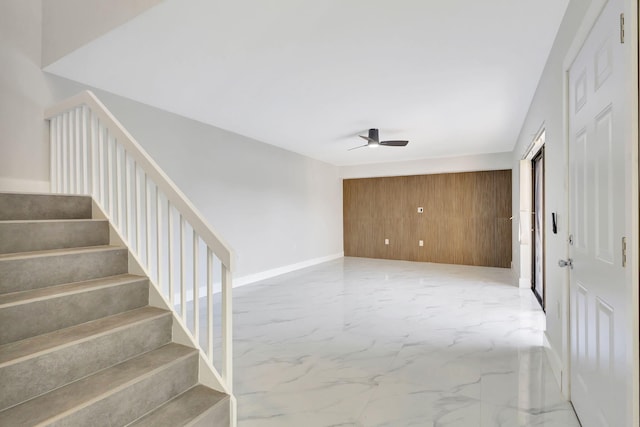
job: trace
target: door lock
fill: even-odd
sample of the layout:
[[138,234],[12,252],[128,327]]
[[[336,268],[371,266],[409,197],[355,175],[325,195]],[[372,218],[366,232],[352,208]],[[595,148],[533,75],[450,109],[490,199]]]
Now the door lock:
[[568,260],[559,260],[558,263],[559,267],[567,267],[567,266],[572,269],[573,269],[573,263],[572,265],[573,260],[570,258],[566,259]]

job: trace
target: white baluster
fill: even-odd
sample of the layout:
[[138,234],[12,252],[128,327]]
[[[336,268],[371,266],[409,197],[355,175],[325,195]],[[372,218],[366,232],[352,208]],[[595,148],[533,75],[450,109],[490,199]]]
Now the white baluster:
[[63,113],[62,139],[62,193],[68,193],[68,143],[69,139],[68,124],[68,113]]
[[60,115],[56,117],[57,127],[57,135],[58,145],[57,150],[56,173],[56,193],[62,193],[63,169],[63,165],[62,167],[63,159],[63,148],[64,142],[62,138],[63,126],[63,117]]
[[98,162],[99,168],[98,172],[99,184],[99,199],[104,209],[107,210],[108,208],[108,203],[107,196],[105,193],[105,178],[106,174],[105,169],[105,153],[106,155],[105,146],[105,134],[104,129],[98,118],[97,118],[98,145]]
[[192,233],[193,243],[193,292],[194,306],[193,310],[194,320],[194,328],[193,333],[196,340],[199,344],[199,300],[198,267],[199,247],[197,232],[196,234],[195,229]]
[[162,207],[160,201],[160,197],[159,190],[157,186],[155,186],[155,197],[156,219],[156,275],[157,283],[159,284],[161,291],[164,289],[164,283],[163,278],[161,273],[162,263],[162,249],[163,245],[162,232],[162,212],[161,214]]
[[151,271],[151,250],[152,246],[151,225],[151,197],[149,189],[149,181],[147,175],[143,171],[142,173],[144,185],[145,214],[146,218],[145,224],[146,244],[146,262],[148,271]]
[[187,323],[186,302],[186,290],[187,282],[186,275],[187,271],[186,262],[185,222],[183,216],[179,214],[179,218],[180,236],[179,234],[180,242],[180,287],[181,299],[180,303],[181,309],[181,315],[185,323]]
[[[133,208],[135,216],[136,242],[135,246],[137,251],[140,256],[142,256],[141,244],[142,238],[141,226],[142,224],[142,207],[144,203],[144,194],[141,194],[140,182],[141,180],[139,176],[137,163],[134,160],[132,165],[134,178],[134,206]],[[143,197],[142,201],[139,199]],[[147,268],[148,270],[148,263]]]
[[175,259],[175,252],[173,242],[173,234],[174,230],[173,217],[171,209],[171,205],[169,201],[167,201],[169,229],[168,235],[169,255],[168,263],[169,281],[169,289],[170,299],[172,310],[175,306],[174,301],[174,281],[173,266]]
[[231,393],[233,383],[232,349],[232,313],[231,306],[232,300],[231,277],[231,273],[225,265],[222,265],[222,293],[221,297],[222,305],[222,351],[223,355],[222,366],[223,377]]
[[207,276],[206,280],[207,284],[207,348],[206,353],[210,361],[213,361],[213,254],[210,248],[207,246],[207,270],[206,274]]
[[114,197],[114,173],[113,171],[115,167],[114,152],[113,150],[112,139],[109,134],[108,129],[105,128],[105,139],[107,155],[107,163],[106,180],[108,187],[108,201],[110,217],[117,227],[117,222]]
[[74,163],[75,165],[74,170],[75,174],[74,179],[75,180],[74,191],[75,194],[81,194],[82,190],[81,187],[82,183],[81,172],[81,155],[82,157],[81,148],[81,108],[77,108],[74,112],[75,131],[74,132],[74,144],[75,158]]
[[101,206],[104,206],[103,201],[100,197],[99,188],[99,168],[98,164],[100,156],[98,144],[98,121],[97,117],[93,111],[89,110],[90,116],[89,146],[90,148],[90,167],[89,171],[91,182],[90,191],[93,196]]
[[89,121],[88,108],[83,106],[81,110],[82,117],[81,140],[83,156],[82,159],[82,194],[91,194],[91,189],[92,189],[89,169],[91,164],[90,145],[88,140],[89,136],[88,128],[89,126],[88,120]]
[[141,185],[143,186],[144,190],[142,197],[142,202],[144,205],[144,219],[145,217],[144,225],[145,247],[145,251],[147,267],[147,271],[151,272],[151,247],[152,243],[151,238],[151,193],[149,190],[149,181],[146,174],[141,170],[142,177],[142,181]]
[[132,185],[132,178],[129,157],[124,149],[122,151],[125,180],[124,178],[124,204],[123,208],[124,214],[124,223],[126,228],[126,232],[124,235],[130,247],[134,248],[133,241],[132,221],[133,217],[132,206],[133,202]]
[[124,219],[124,213],[125,205],[124,201],[125,197],[125,191],[123,191],[123,187],[125,179],[123,176],[125,173],[123,170],[122,157],[120,153],[119,145],[117,139],[114,138],[114,144],[116,167],[115,175],[116,181],[115,190],[116,188],[115,198],[117,209],[116,213],[117,215],[117,225],[121,234],[126,238]]
[[56,166],[58,154],[57,152],[59,142],[57,136],[58,123],[56,118],[50,121],[50,162],[50,188],[51,192],[56,193],[57,191],[57,183],[56,179],[57,165]]
[[67,193],[71,194],[75,193],[75,125],[75,111],[71,110],[68,114],[68,138],[67,142],[68,146],[68,184]]

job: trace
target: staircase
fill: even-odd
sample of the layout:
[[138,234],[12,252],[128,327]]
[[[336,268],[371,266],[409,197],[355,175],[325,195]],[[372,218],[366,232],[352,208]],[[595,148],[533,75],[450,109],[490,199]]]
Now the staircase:
[[146,277],[128,274],[128,249],[110,245],[109,225],[106,220],[92,219],[92,199],[84,196],[36,195],[0,193],[0,426],[230,426],[230,397],[199,384],[199,350],[172,342],[173,313],[149,305],[149,283]]

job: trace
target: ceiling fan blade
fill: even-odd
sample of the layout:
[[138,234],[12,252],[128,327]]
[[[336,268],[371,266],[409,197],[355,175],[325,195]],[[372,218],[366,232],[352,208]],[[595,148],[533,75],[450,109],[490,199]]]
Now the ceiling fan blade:
[[388,141],[380,141],[379,144],[385,146],[406,146],[409,142],[410,141],[402,140],[392,140]]
[[376,140],[371,138],[367,136],[357,135],[360,137],[368,141],[369,142],[377,142]]
[[368,146],[370,144],[365,144],[365,145],[354,147],[347,150],[350,151],[360,148],[363,148]]

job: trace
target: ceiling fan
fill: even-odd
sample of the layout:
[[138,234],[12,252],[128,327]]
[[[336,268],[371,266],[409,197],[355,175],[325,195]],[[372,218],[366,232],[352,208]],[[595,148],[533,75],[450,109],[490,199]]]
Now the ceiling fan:
[[369,147],[374,148],[380,146],[392,146],[403,147],[407,145],[409,141],[403,140],[396,140],[380,141],[379,138],[378,129],[369,129],[368,136],[358,135],[363,139],[367,140],[367,144],[349,149],[348,151],[360,148]]

